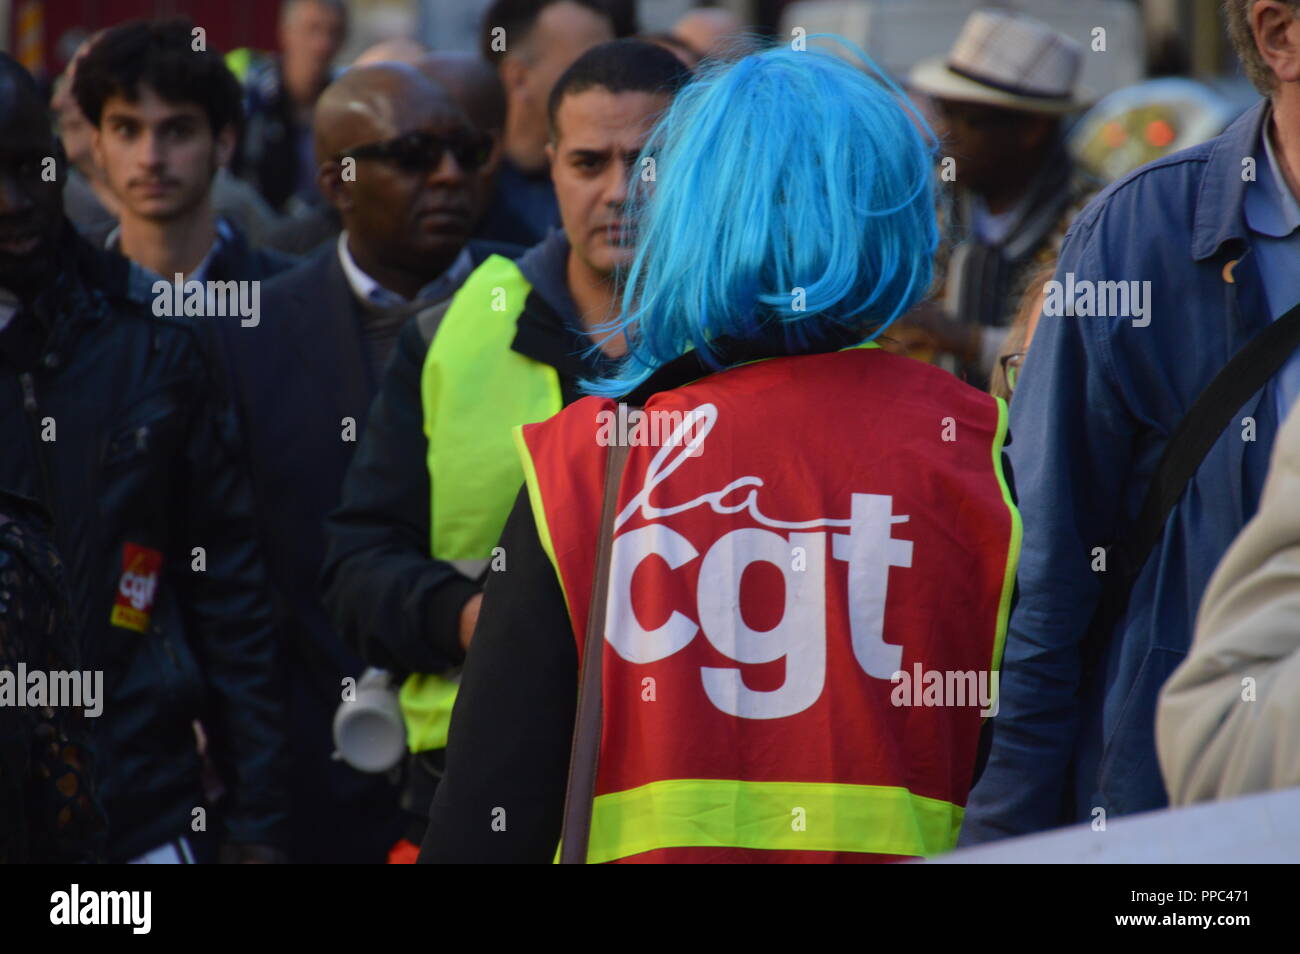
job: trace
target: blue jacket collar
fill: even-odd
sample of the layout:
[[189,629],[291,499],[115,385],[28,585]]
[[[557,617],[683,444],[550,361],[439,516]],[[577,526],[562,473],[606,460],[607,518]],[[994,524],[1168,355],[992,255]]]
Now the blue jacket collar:
[[1198,193],[1194,220],[1191,250],[1194,260],[1201,261],[1215,255],[1226,242],[1247,243],[1249,230],[1243,213],[1245,194],[1248,183],[1242,178],[1242,158],[1255,155],[1262,126],[1271,115],[1271,103],[1267,98],[1262,100],[1233,122],[1212,144]]

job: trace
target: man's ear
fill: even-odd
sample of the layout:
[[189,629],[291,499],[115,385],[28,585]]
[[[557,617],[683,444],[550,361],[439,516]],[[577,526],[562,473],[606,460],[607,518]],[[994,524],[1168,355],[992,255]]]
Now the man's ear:
[[1255,44],[1259,53],[1279,82],[1295,82],[1300,80],[1300,19],[1291,5],[1280,0],[1265,0],[1254,5],[1249,12],[1249,20]]
[[353,201],[351,189],[346,187],[342,179],[343,167],[339,161],[330,160],[321,163],[318,168],[317,183],[322,194],[330,204],[336,208],[341,214],[351,210]]
[[229,123],[217,133],[215,142],[216,156],[218,168],[224,168],[230,163],[234,156],[234,152],[238,142],[238,135],[234,123]]
[[548,140],[544,147],[548,165],[552,168],[554,168],[556,159],[556,153],[555,144],[551,141]]

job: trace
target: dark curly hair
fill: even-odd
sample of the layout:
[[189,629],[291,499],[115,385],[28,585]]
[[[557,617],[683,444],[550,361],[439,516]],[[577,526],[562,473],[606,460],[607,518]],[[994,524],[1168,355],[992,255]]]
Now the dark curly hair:
[[232,123],[238,131],[243,121],[242,88],[216,49],[194,50],[193,23],[185,18],[163,21],[137,20],[109,29],[97,40],[79,63],[72,92],[83,113],[94,126],[99,127],[105,102],[116,95],[135,103],[142,83],[153,89],[160,98],[172,103],[196,103],[204,109],[214,136]]

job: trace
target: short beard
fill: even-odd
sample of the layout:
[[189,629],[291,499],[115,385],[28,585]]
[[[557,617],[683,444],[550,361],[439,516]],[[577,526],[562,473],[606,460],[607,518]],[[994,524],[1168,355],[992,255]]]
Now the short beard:
[[201,190],[197,190],[189,200],[185,201],[174,209],[164,214],[150,214],[142,213],[132,210],[133,217],[159,225],[165,224],[184,218],[201,205],[205,198],[210,197],[213,191],[216,176],[221,167],[217,161],[216,148],[214,144],[208,158],[209,171],[206,177],[207,186]]

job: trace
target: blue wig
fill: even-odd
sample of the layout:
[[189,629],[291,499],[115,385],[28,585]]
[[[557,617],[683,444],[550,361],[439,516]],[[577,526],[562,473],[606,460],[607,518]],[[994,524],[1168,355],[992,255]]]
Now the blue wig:
[[627,393],[662,365],[694,348],[715,371],[723,365],[710,344],[723,336],[747,340],[775,336],[788,354],[817,350],[871,338],[912,307],[928,289],[938,237],[933,179],[934,135],[899,90],[858,47],[834,35],[816,35],[836,40],[855,51],[874,73],[874,78],[828,52],[775,47],[733,62],[706,63],[652,131],[641,156],[654,156],[654,182],[635,175],[628,201],[627,219],[638,224],[638,252],[623,275],[622,315],[598,328],[599,335],[627,332],[630,351],[613,376],[584,383],[590,393],[617,396]]

